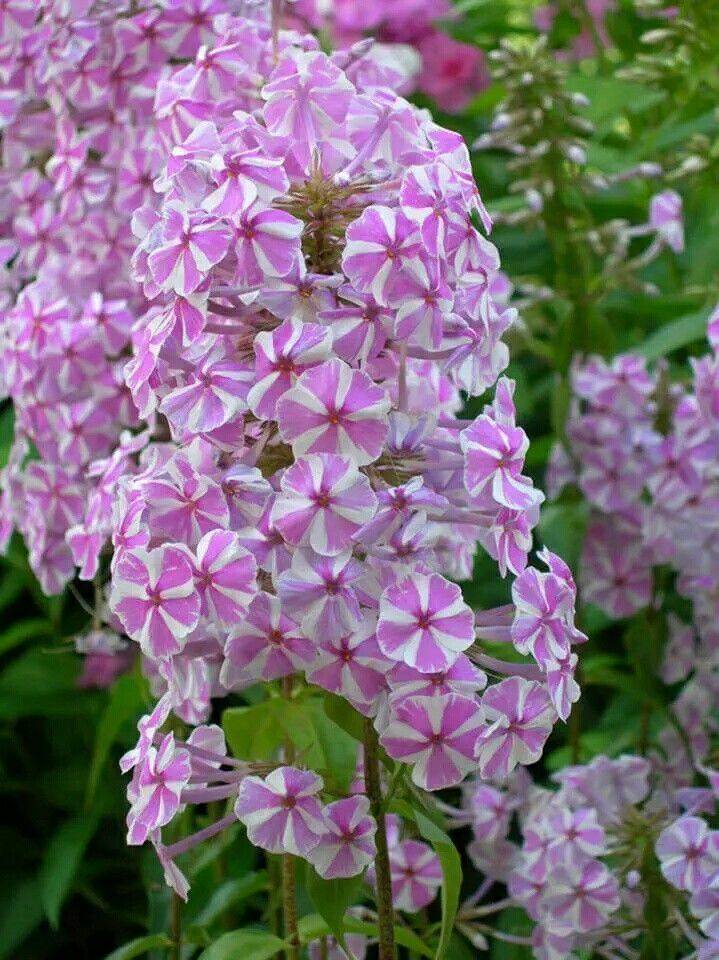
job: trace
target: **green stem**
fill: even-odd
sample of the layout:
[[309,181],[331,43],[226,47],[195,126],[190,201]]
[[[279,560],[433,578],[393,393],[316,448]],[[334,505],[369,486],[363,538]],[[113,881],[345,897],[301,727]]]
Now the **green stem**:
[[394,914],[392,900],[391,875],[380,777],[379,758],[379,743],[371,718],[365,718],[364,733],[364,774],[366,791],[370,804],[371,812],[377,823],[375,868],[376,878],[376,902],[377,906],[379,939],[378,948],[378,960],[395,960],[394,929]]
[[181,960],[182,952],[182,900],[177,894],[173,892],[171,898],[171,937],[172,943],[171,954],[172,960]]
[[[300,943],[298,929],[296,890],[296,860],[291,854],[283,854],[281,858],[281,881],[284,936],[288,944],[285,953],[286,960],[300,960]],[[282,678],[282,697],[288,701],[292,699],[294,678],[290,675]],[[295,758],[295,749],[291,738],[287,737],[284,747],[284,762],[289,765],[293,765]]]

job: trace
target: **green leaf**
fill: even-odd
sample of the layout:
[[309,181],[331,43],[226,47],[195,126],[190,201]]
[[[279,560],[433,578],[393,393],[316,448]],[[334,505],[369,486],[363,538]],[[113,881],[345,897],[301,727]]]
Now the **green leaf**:
[[192,921],[195,925],[206,926],[212,923],[224,912],[231,907],[255,894],[266,890],[268,886],[268,876],[266,871],[260,871],[229,880],[217,887],[199,912]]
[[685,316],[663,325],[647,338],[637,349],[647,360],[654,360],[699,341],[703,341],[706,337],[707,317],[707,311],[703,310]]
[[40,897],[46,915],[53,929],[57,929],[62,905],[71,890],[74,879],[87,845],[97,827],[97,817],[86,817],[70,820],[63,824],[51,839],[46,851],[39,871]]
[[76,680],[79,669],[78,658],[63,652],[51,652],[37,648],[32,648],[12,662],[0,675],[0,719],[13,719],[26,716],[43,716],[64,717],[92,713],[101,698],[89,692],[77,693]]
[[53,627],[45,618],[31,618],[16,621],[0,634],[0,654],[3,654],[31,639],[42,637],[51,637]]
[[285,736],[279,716],[280,708],[288,705],[278,699],[263,701],[255,706],[229,708],[224,711],[222,717],[222,725],[233,754],[236,758],[246,760],[269,760],[282,743]]
[[112,747],[121,731],[126,724],[140,715],[144,701],[143,691],[144,683],[138,673],[131,673],[121,677],[115,682],[110,692],[108,703],[97,725],[92,759],[86,789],[86,806],[89,806],[95,794],[100,777]]
[[459,903],[462,874],[461,860],[454,844],[448,835],[423,812],[405,801],[398,801],[391,806],[407,819],[414,819],[421,835],[431,844],[438,856],[442,867],[443,876],[441,892],[442,914],[440,937],[434,960],[441,960],[446,956],[454,925]]
[[577,571],[589,516],[589,505],[583,501],[571,503],[561,503],[545,505],[541,512],[539,529],[543,544],[564,559],[573,571]]
[[[497,928],[503,932],[517,936],[527,936],[531,935],[532,923],[528,916],[521,908],[511,907],[501,913],[497,919]],[[490,948],[490,960],[531,960],[532,953],[529,947],[493,939]]]
[[172,941],[164,934],[152,934],[139,938],[133,939],[106,956],[103,960],[132,960],[145,954],[152,950],[168,948],[172,945]]
[[268,960],[286,947],[287,943],[274,935],[260,930],[242,929],[230,932],[221,936],[199,956],[199,960]]
[[362,742],[364,726],[362,716],[343,698],[327,692],[323,699],[324,711],[331,720],[357,741]]
[[[298,924],[298,929],[301,943],[306,944],[331,933],[330,928],[320,915],[312,914],[301,918]],[[394,930],[394,935],[396,943],[421,956],[432,960],[434,955],[424,941],[408,927],[395,925]],[[379,932],[376,924],[366,921],[362,921],[350,915],[345,918],[345,931],[351,933],[357,933],[374,938],[378,938]]]
[[308,867],[306,871],[306,881],[307,891],[314,906],[325,921],[337,941],[348,952],[344,939],[344,934],[346,929],[344,921],[347,908],[357,901],[362,882],[362,875],[346,879],[326,880],[320,877],[313,868]]
[[14,956],[18,957],[17,948],[40,924],[44,917],[41,901],[38,881],[35,877],[24,880],[17,880],[0,907],[0,960]]

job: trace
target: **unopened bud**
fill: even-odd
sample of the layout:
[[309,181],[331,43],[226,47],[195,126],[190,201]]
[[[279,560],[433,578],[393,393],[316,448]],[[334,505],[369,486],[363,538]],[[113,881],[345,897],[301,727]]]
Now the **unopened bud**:
[[579,107],[590,107],[590,99],[583,94],[578,92],[575,92],[570,95],[570,100],[573,105]]
[[665,28],[651,30],[646,32],[640,37],[640,41],[645,44],[654,44],[661,43],[671,37],[672,31]]
[[544,203],[543,198],[537,189],[531,189],[526,191],[525,196],[525,200],[529,209],[535,213],[539,213],[543,210]]
[[563,149],[566,156],[570,161],[579,165],[585,165],[587,159],[585,150],[578,144],[569,144]]

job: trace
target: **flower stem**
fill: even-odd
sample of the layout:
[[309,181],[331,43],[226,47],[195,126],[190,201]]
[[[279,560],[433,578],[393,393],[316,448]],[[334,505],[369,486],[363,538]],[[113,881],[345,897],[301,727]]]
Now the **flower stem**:
[[378,960],[395,960],[394,933],[394,921],[391,884],[391,876],[387,842],[385,817],[383,808],[379,764],[379,743],[371,718],[365,718],[364,741],[364,772],[366,791],[370,804],[371,811],[377,823],[376,840],[377,851],[375,861],[376,885],[376,898],[378,914],[379,943],[378,948]]
[[170,916],[172,945],[171,952],[172,960],[181,960],[182,952],[182,900],[173,890],[171,900],[171,918]]
[[[283,854],[281,860],[281,878],[284,936],[288,944],[285,952],[286,960],[300,960],[300,945],[297,921],[296,881],[296,860],[291,854]],[[293,686],[293,675],[282,678],[282,697],[288,701],[292,698]],[[294,744],[288,736],[284,746],[284,762],[290,765],[294,762],[295,756]]]

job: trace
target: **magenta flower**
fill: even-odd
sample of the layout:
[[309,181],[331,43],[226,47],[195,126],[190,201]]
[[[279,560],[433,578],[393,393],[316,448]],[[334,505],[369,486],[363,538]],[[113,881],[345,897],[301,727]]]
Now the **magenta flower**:
[[297,460],[284,474],[281,481],[281,492],[273,504],[272,521],[286,541],[294,545],[309,545],[318,554],[332,556],[342,552],[358,529],[372,518],[376,508],[377,500],[368,480],[349,459],[330,454],[313,454]]
[[227,252],[231,238],[231,232],[227,226],[202,214],[170,208],[167,212],[163,223],[161,243],[149,254],[148,265],[154,279],[161,289],[174,291],[178,294],[186,297],[195,291],[207,276],[211,268],[222,260]]
[[187,636],[199,623],[201,601],[194,583],[191,561],[186,552],[178,547],[168,545],[149,550],[139,548],[124,551],[115,565],[110,603],[111,608],[121,621],[128,635],[139,642],[145,654],[152,659],[161,659],[172,656],[182,650]]
[[333,139],[338,126],[344,121],[354,91],[351,84],[341,70],[323,53],[315,50],[305,51],[294,49],[282,56],[261,92],[265,102],[263,116],[268,130],[272,133],[289,139],[294,156],[304,169],[308,165],[312,149],[326,139]]
[[224,647],[225,659],[221,668],[220,679],[226,688],[231,689],[262,681],[271,681],[303,669],[312,661],[315,654],[315,645],[303,636],[297,624],[283,613],[280,599],[261,591],[254,598],[245,617],[231,630]]
[[675,190],[667,190],[653,196],[650,203],[649,222],[651,227],[655,229],[665,244],[676,254],[682,253],[684,249],[684,232],[683,205],[681,196]]
[[233,250],[236,257],[236,279],[239,284],[256,285],[269,276],[283,277],[287,275],[297,263],[300,256],[300,238],[303,228],[302,222],[284,211],[265,206],[259,199],[234,218],[236,232]]
[[167,393],[160,405],[160,410],[168,419],[176,431],[194,434],[206,433],[224,425],[247,407],[247,397],[249,389],[255,378],[252,367],[239,365],[235,359],[228,356],[223,347],[218,345],[209,352],[193,371],[187,374],[182,383]]
[[251,843],[271,853],[286,853],[305,857],[320,841],[324,832],[324,821],[322,808],[316,796],[323,787],[323,779],[315,774],[284,765],[273,771],[264,779],[256,776],[248,776],[243,779],[234,809],[235,815],[245,825]]
[[128,788],[128,798],[132,804],[127,818],[128,826],[128,844],[139,845],[145,842],[152,831],[169,823],[179,809],[182,789],[188,784],[191,774],[190,756],[186,750],[176,747],[173,733],[168,733],[162,740],[158,748],[150,746],[140,764],[136,767],[132,782]]
[[158,475],[149,480],[142,491],[149,505],[148,520],[154,537],[171,539],[194,547],[205,534],[219,528],[227,528],[229,516],[226,500],[219,485],[199,472],[186,457],[180,455],[173,458]]
[[482,718],[489,724],[479,735],[477,757],[482,777],[506,778],[517,764],[528,765],[538,760],[555,721],[556,713],[544,687],[536,682],[517,677],[511,677],[487,689],[483,695],[481,705]]
[[364,210],[361,216],[348,227],[346,235],[347,240],[343,256],[342,266],[345,273],[357,291],[372,295],[379,304],[388,305],[394,295],[396,285],[407,263],[418,258],[421,250],[420,236],[416,227],[403,213],[381,205],[373,205]]
[[542,501],[543,495],[531,486],[531,481],[521,474],[529,441],[524,431],[512,423],[500,423],[485,413],[476,419],[470,426],[460,434],[460,441],[465,457],[465,483],[471,498],[490,497],[498,505],[519,510],[525,510]]
[[379,739],[391,757],[412,764],[412,781],[425,790],[436,790],[456,785],[472,770],[476,768],[475,749],[482,720],[478,704],[468,697],[451,694],[432,697],[410,696],[390,705],[389,721]]
[[316,648],[316,659],[307,673],[308,682],[317,685],[350,701],[363,714],[373,714],[377,699],[386,688],[387,663],[378,646],[375,635],[375,626],[372,620],[366,620],[350,633],[334,638],[321,638]]
[[461,652],[470,646],[474,638],[474,619],[471,609],[463,602],[460,588],[439,575],[418,574],[384,590],[381,597],[377,637],[382,652],[391,659],[400,660],[423,673],[432,673],[444,670],[451,666]]
[[394,286],[392,296],[397,305],[394,334],[396,339],[409,342],[425,348],[438,348],[442,343],[446,322],[449,318],[454,304],[454,297],[448,284],[440,278],[438,265],[421,258],[417,258],[408,262],[402,276]]
[[392,311],[379,305],[371,295],[357,292],[349,284],[345,284],[338,291],[341,301],[340,306],[324,309],[318,313],[318,319],[330,326],[333,340],[333,349],[340,358],[351,364],[357,362],[361,367],[377,356],[385,345],[393,327],[394,317]]
[[662,872],[666,878],[674,887],[693,893],[700,891],[719,870],[719,832],[709,830],[704,820],[694,816],[683,816],[662,831],[656,842],[656,852],[659,859]]
[[446,163],[437,162],[432,164],[410,167],[404,174],[400,194],[400,204],[403,213],[419,227],[424,247],[432,257],[441,257],[447,253],[447,238],[453,227],[462,227],[467,206],[458,181]]
[[619,906],[620,901],[617,883],[604,864],[596,859],[579,859],[557,868],[550,876],[548,895],[543,899],[549,925],[554,930],[576,933],[584,933],[602,926]]
[[422,909],[434,900],[441,885],[443,875],[439,859],[430,846],[418,840],[406,840],[392,847],[390,854],[390,864],[393,902],[395,909],[413,913]]
[[263,332],[257,335],[254,342],[256,362],[253,385],[248,396],[248,403],[255,416],[264,419],[275,419],[277,401],[289,390],[304,371],[330,358],[332,338],[327,328],[313,323],[301,323],[293,318],[282,323],[271,332]]
[[214,530],[203,536],[196,549],[195,583],[201,599],[203,616],[210,617],[226,627],[236,624],[244,617],[251,602],[257,591],[256,577],[257,565],[254,557],[240,545],[238,535],[230,531]]
[[333,638],[341,636],[355,629],[361,617],[360,599],[372,605],[373,597],[367,593],[367,573],[363,565],[353,558],[350,549],[333,556],[322,556],[306,548],[300,548],[294,554],[290,569],[281,574],[277,583],[278,594],[288,615],[297,619],[306,635]]
[[325,879],[334,879],[355,876],[373,861],[376,851],[374,840],[376,829],[376,823],[373,817],[369,815],[369,800],[364,796],[354,796],[336,801],[323,808],[325,829],[318,843],[309,853],[308,858],[318,873]]
[[329,360],[303,373],[293,388],[280,399],[277,405],[277,414],[281,435],[285,441],[291,443],[295,457],[307,453],[335,453],[351,458],[358,467],[372,462],[380,456],[387,433],[386,417],[390,404],[385,392],[374,384],[368,376],[339,360]]

